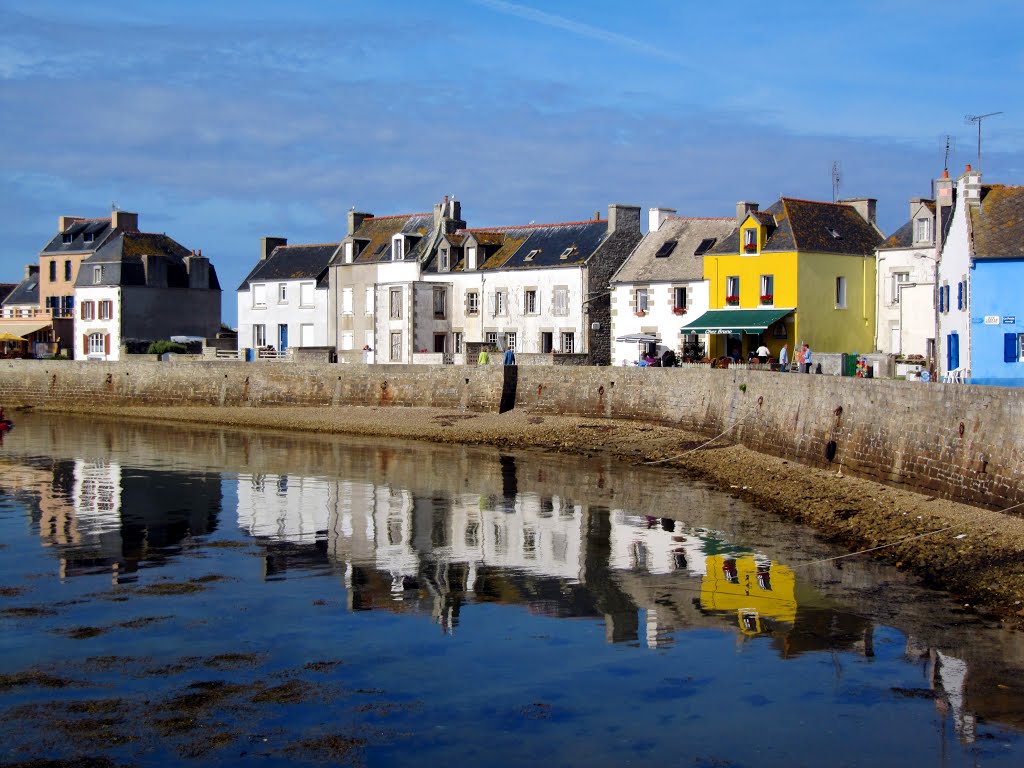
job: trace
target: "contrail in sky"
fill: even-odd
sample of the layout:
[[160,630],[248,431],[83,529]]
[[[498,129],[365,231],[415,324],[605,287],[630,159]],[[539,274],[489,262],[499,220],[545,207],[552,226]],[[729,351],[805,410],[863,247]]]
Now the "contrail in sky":
[[561,16],[503,0],[472,0],[470,1],[498,12],[519,17],[543,25],[564,30],[579,36],[601,41],[632,50],[657,58],[686,66],[690,65],[683,57],[628,36],[605,30]]

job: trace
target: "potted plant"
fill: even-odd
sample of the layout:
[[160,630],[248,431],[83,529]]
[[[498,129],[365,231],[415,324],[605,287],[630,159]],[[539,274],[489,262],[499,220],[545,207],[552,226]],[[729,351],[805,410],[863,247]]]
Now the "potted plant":
[[756,242],[749,242],[744,244],[744,252],[752,252],[756,251],[757,247]]
[[765,294],[760,297],[761,304],[773,304],[773,294]]
[[685,307],[673,307],[673,310],[672,310],[675,315],[681,315],[686,314],[687,311]]
[[739,305],[739,295],[727,295],[726,298],[726,303],[729,305]]
[[639,317],[643,317],[646,316],[646,311],[642,309],[638,309],[635,314]]

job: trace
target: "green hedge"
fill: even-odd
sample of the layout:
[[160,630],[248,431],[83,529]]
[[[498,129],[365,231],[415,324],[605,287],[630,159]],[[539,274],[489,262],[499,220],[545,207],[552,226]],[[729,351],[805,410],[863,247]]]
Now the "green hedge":
[[187,353],[187,347],[183,344],[166,340],[151,342],[147,350],[147,354],[162,354],[167,352],[183,354]]

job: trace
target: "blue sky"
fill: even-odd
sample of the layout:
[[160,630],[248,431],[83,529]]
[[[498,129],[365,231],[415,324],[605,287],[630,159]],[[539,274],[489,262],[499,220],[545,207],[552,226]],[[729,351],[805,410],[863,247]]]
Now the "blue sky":
[[584,219],[614,203],[675,207],[681,215],[731,216],[739,199],[768,205],[781,195],[831,201],[833,161],[842,166],[841,197],[877,197],[880,225],[887,234],[907,220],[909,197],[926,195],[943,166],[947,135],[952,137],[951,174],[977,161],[977,131],[964,115],[1004,112],[983,122],[982,165],[985,181],[1024,184],[1024,4],[1014,1],[960,2],[661,2],[449,0],[445,3],[326,0],[113,3],[51,0],[0,0],[0,199],[9,227],[0,250],[0,282],[16,282],[54,232],[58,215],[108,216],[112,204],[139,213],[142,230],[163,232],[212,258],[225,289],[224,320],[235,323],[235,288],[253,264],[261,235],[284,236],[292,243],[336,241],[344,236],[349,207],[382,215],[428,210],[446,194],[458,197],[470,227]]

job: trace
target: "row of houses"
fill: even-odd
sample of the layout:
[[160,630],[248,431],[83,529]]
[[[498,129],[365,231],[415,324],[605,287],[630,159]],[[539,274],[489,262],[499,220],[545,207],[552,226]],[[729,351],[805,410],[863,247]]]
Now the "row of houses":
[[[741,201],[729,217],[682,216],[668,208],[651,208],[643,234],[640,207],[616,204],[584,221],[500,227],[469,227],[457,200],[446,197],[426,213],[386,215],[349,211],[345,236],[335,243],[290,245],[284,238],[262,237],[257,261],[237,289],[239,356],[269,349],[276,356],[299,350],[345,363],[411,364],[475,362],[478,349],[514,350],[520,363],[617,365],[670,350],[683,360],[745,359],[763,344],[774,359],[806,342],[815,353],[883,353],[923,362],[946,380],[1024,385],[1024,306],[1009,287],[1024,267],[1024,187],[981,184],[981,173],[968,167],[956,181],[945,172],[933,182],[930,196],[911,199],[908,222],[887,238],[877,225],[874,198],[822,202],[783,197],[763,209],[757,202]],[[4,317],[46,322],[76,358],[117,359],[126,339],[214,335],[219,325],[219,284],[210,261],[163,236],[139,233],[136,215],[115,211],[109,220],[60,219],[59,230],[3,305]]]

